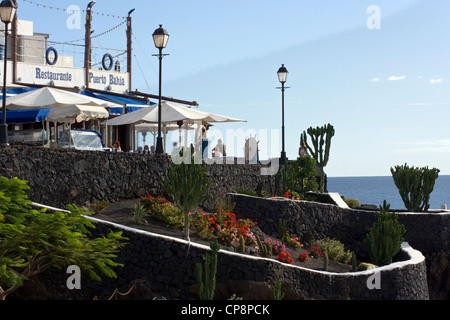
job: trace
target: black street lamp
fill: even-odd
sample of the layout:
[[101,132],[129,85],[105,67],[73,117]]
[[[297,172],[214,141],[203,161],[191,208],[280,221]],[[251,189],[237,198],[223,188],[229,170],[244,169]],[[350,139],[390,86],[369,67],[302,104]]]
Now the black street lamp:
[[155,154],[163,154],[163,145],[161,133],[161,101],[162,97],[161,92],[162,60],[163,56],[162,49],[166,47],[168,41],[169,35],[166,30],[162,28],[161,24],[160,27],[154,31],[153,36],[155,47],[159,49],[159,54],[154,56],[159,56],[159,94],[158,117],[158,134],[156,147]]
[[16,11],[16,7],[13,1],[9,0],[3,0],[0,4],[0,17],[3,23],[5,24],[4,28],[5,36],[4,53],[3,84],[3,89],[2,112],[2,122],[0,125],[0,146],[4,146],[8,145],[8,131],[6,121],[6,91],[7,83],[6,85],[7,65],[7,45],[8,25],[13,21]]
[[290,87],[285,87],[284,85],[287,80],[288,72],[286,68],[285,68],[283,63],[282,65],[277,72],[278,78],[280,82],[282,85],[281,87],[277,87],[277,89],[281,89],[282,95],[282,147],[280,163],[282,165],[284,165],[286,161],[285,142],[285,136],[284,115],[284,90]]

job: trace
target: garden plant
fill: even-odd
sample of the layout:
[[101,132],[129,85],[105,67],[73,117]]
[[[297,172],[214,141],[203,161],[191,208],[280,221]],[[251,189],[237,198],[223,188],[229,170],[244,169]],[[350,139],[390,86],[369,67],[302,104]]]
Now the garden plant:
[[403,237],[406,231],[404,225],[399,223],[397,215],[389,212],[390,206],[385,200],[382,206],[380,206],[380,211],[375,214],[375,221],[372,226],[364,241],[367,246],[368,246],[369,256],[373,264],[380,266],[386,265],[392,263],[392,258],[401,250],[401,244],[404,240]]
[[216,279],[217,267],[218,259],[217,254],[220,249],[220,245],[218,244],[217,240],[210,243],[211,254],[208,253],[203,256],[204,264],[197,263],[195,267],[196,275],[196,280],[199,287],[199,296],[201,300],[213,300],[214,298],[216,286]]
[[276,189],[277,194],[283,194],[289,191],[299,194],[298,198],[307,199],[306,193],[310,191],[316,192],[319,191],[318,185],[316,179],[316,169],[315,171],[316,160],[308,155],[302,155],[294,161],[288,161],[276,175]]
[[[314,258],[324,258],[324,252],[327,251],[328,259],[344,264],[352,262],[353,254],[349,251],[344,249],[344,245],[337,240],[329,238],[318,240],[314,242],[308,247],[307,252],[300,253],[296,258],[289,253],[288,248],[294,249],[303,248],[303,244],[299,241],[298,237],[292,236],[286,226],[286,223],[281,219],[278,220],[278,226],[279,240],[268,237],[262,239],[257,235],[253,235],[252,228],[256,226],[257,222],[248,219],[237,219],[235,214],[216,206],[214,213],[207,213],[200,210],[196,210],[189,215],[189,222],[191,231],[195,236],[205,240],[217,241],[221,245],[228,247],[233,247],[236,252],[245,253],[250,251],[246,249],[250,247],[255,247],[260,256],[268,258],[273,258],[285,263],[294,263],[294,258],[302,262],[307,262]],[[164,198],[160,196],[152,196],[148,195],[141,198],[141,203],[149,216],[164,222],[170,227],[174,227],[183,230],[185,226],[182,212]],[[286,192],[285,196],[291,198],[292,196],[290,192]]]
[[[316,164],[320,171],[320,192],[324,193],[324,179],[325,181],[324,167],[327,165],[329,158],[331,143],[331,139],[335,133],[335,129],[330,123],[321,127],[317,127],[315,128],[311,127],[302,133],[300,139],[300,145],[305,145],[314,159],[316,160]],[[307,134],[310,136],[311,140],[312,146],[308,145]]]
[[[191,158],[192,161],[187,163],[183,160],[180,164],[173,163],[169,169],[168,176],[164,183],[164,191],[172,195],[176,206],[182,211],[184,215],[185,235],[189,241],[189,215],[199,204],[207,198],[209,186],[209,182],[207,175],[206,165],[203,161],[200,165],[195,162],[192,155]],[[191,156],[193,149],[191,145]]]
[[435,168],[430,169],[427,167],[422,167],[420,168],[410,167],[406,164],[401,166],[396,166],[390,169],[395,184],[407,210],[414,212],[418,212],[427,211],[429,208],[430,195],[434,188],[435,182],[438,177],[440,170]]
[[106,236],[91,238],[89,230],[95,228],[94,223],[86,217],[94,213],[68,204],[68,211],[59,211],[49,212],[45,209],[37,210],[32,208],[31,203],[24,191],[29,188],[26,181],[15,178],[11,179],[0,177],[0,300],[4,300],[8,295],[15,291],[28,279],[52,267],[62,269],[72,265],[76,265],[94,280],[101,280],[101,276],[116,278],[113,268],[122,265],[114,261],[117,253],[126,243],[127,239],[123,237],[121,232],[111,232]]

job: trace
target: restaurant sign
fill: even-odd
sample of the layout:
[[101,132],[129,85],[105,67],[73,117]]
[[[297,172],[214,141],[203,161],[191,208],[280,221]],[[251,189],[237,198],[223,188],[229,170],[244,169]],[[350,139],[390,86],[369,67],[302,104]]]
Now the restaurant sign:
[[81,88],[86,87],[86,81],[88,82],[87,87],[94,89],[122,93],[129,89],[129,78],[128,73],[123,72],[100,70],[89,70],[87,80],[85,76],[85,68],[74,68],[58,67],[46,65],[35,65],[17,62],[17,82],[25,84],[52,85],[60,87],[68,87],[72,88],[77,86]]

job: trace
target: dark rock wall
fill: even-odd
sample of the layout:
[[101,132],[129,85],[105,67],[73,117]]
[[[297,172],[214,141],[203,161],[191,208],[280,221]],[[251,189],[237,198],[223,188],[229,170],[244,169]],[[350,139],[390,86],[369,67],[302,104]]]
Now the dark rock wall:
[[[428,300],[425,262],[412,259],[408,256],[402,265],[381,270],[379,276],[380,288],[369,288],[368,283],[374,275],[374,270],[351,273],[333,273],[317,271],[280,263],[274,259],[267,259],[219,250],[218,257],[217,282],[219,287],[234,282],[250,283],[254,282],[274,284],[278,279],[299,293],[303,299],[339,299],[364,300],[369,299],[392,300]],[[99,284],[83,277],[80,290],[69,290],[65,285],[68,276],[64,270],[53,270],[39,277],[45,284],[49,299],[91,299],[95,297],[107,299],[115,289],[122,288],[124,293],[132,282],[137,279],[148,281],[157,297],[167,299],[198,299],[193,289],[196,285],[195,272],[195,264],[203,261],[203,256],[210,251],[208,247],[173,239],[164,238],[144,232],[122,228],[106,223],[97,223],[96,232],[105,234],[111,230],[122,231],[124,236],[129,237],[129,244],[121,250],[116,261],[124,264],[124,267],[116,267],[117,279],[103,279]]]
[[[302,242],[306,242],[311,238],[320,239],[326,237],[334,238],[345,244],[348,250],[355,251],[359,259],[368,260],[367,248],[363,242],[374,221],[374,211],[341,208],[334,205],[305,201],[295,201],[284,199],[263,199],[244,195],[232,194],[231,199],[236,204],[235,212],[238,217],[247,217],[258,222],[258,226],[266,233],[275,236],[277,232],[277,223],[280,218],[285,221],[288,229],[294,234],[298,236]],[[403,224],[406,230],[405,239],[413,248],[421,252],[426,258],[426,263],[428,271],[427,275],[431,299],[450,299],[450,213],[408,213],[397,212],[399,222]]]
[[[111,203],[124,199],[132,199],[149,194],[153,195],[162,194],[162,187],[171,163],[170,159],[165,156],[158,157],[140,154],[81,151],[62,149],[50,149],[25,147],[2,147],[0,154],[0,175],[10,178],[17,177],[28,181],[30,188],[28,192],[29,197],[32,201],[47,205],[65,208],[67,204],[85,205],[96,200],[104,200]],[[227,164],[210,164],[207,166],[210,185],[210,198],[223,201],[226,194],[237,188],[256,190],[264,190],[274,194],[275,176],[260,175],[261,165]],[[206,205],[214,205],[213,202]]]
[[[52,206],[63,208],[70,203],[85,205],[97,199],[112,203],[124,199],[132,199],[148,194],[160,194],[170,163],[169,158],[126,153],[110,153],[24,147],[2,147],[0,155],[0,175],[28,180],[30,188],[28,195],[32,201]],[[371,212],[345,210],[333,205],[322,204],[319,210],[317,204],[310,202],[274,201],[234,195],[233,201],[237,203],[236,212],[257,221],[262,229],[270,235],[276,232],[278,218],[283,218],[291,232],[303,237],[309,232],[314,237],[333,236],[349,246],[359,254],[364,252],[360,240],[364,238],[373,220]],[[346,294],[349,284],[338,276],[343,286],[331,285],[334,276],[283,266],[275,261],[255,260],[228,254],[222,257],[218,281],[233,280],[272,281],[279,279],[292,279],[293,285],[304,290],[310,296],[316,293],[325,297],[339,295],[366,298],[428,298],[428,291],[401,294],[390,290],[369,291],[356,294],[358,289],[354,288],[351,294]],[[144,235],[126,232],[134,240],[121,254],[121,258],[126,265],[120,272],[119,278],[124,284],[136,278],[149,279],[157,290],[164,290],[165,285],[179,269],[187,249],[185,245]],[[436,274],[442,274],[442,269],[448,270],[449,245],[448,241],[449,219],[438,215],[427,218],[418,215],[410,216],[400,216],[400,222],[407,224],[407,240],[413,248],[423,252],[427,259],[440,258],[435,264]],[[266,190],[270,195],[275,193],[275,176],[261,174],[261,165],[226,164],[209,164],[208,171],[211,198],[222,198],[236,188],[256,190]],[[205,249],[191,248],[191,255],[184,265],[183,281],[177,283],[172,296],[187,297],[186,288],[194,283],[194,263],[200,261]],[[406,283],[414,278],[421,283],[422,264],[414,264],[411,272],[404,268],[397,272],[394,283],[401,283],[403,292],[408,292]],[[366,290],[366,274],[360,281],[359,290]],[[441,293],[440,285],[446,287],[436,277],[434,289]],[[105,290],[120,287],[115,282],[109,286],[105,286]],[[410,285],[421,288],[420,283]],[[353,274],[349,279],[356,279]]]

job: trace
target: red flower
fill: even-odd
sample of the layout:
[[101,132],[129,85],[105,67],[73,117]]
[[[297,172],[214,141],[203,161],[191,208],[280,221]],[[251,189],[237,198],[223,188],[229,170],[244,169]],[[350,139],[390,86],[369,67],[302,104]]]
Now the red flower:
[[278,258],[279,261],[288,263],[292,263],[293,261],[293,259],[291,258],[289,253],[281,252]]

